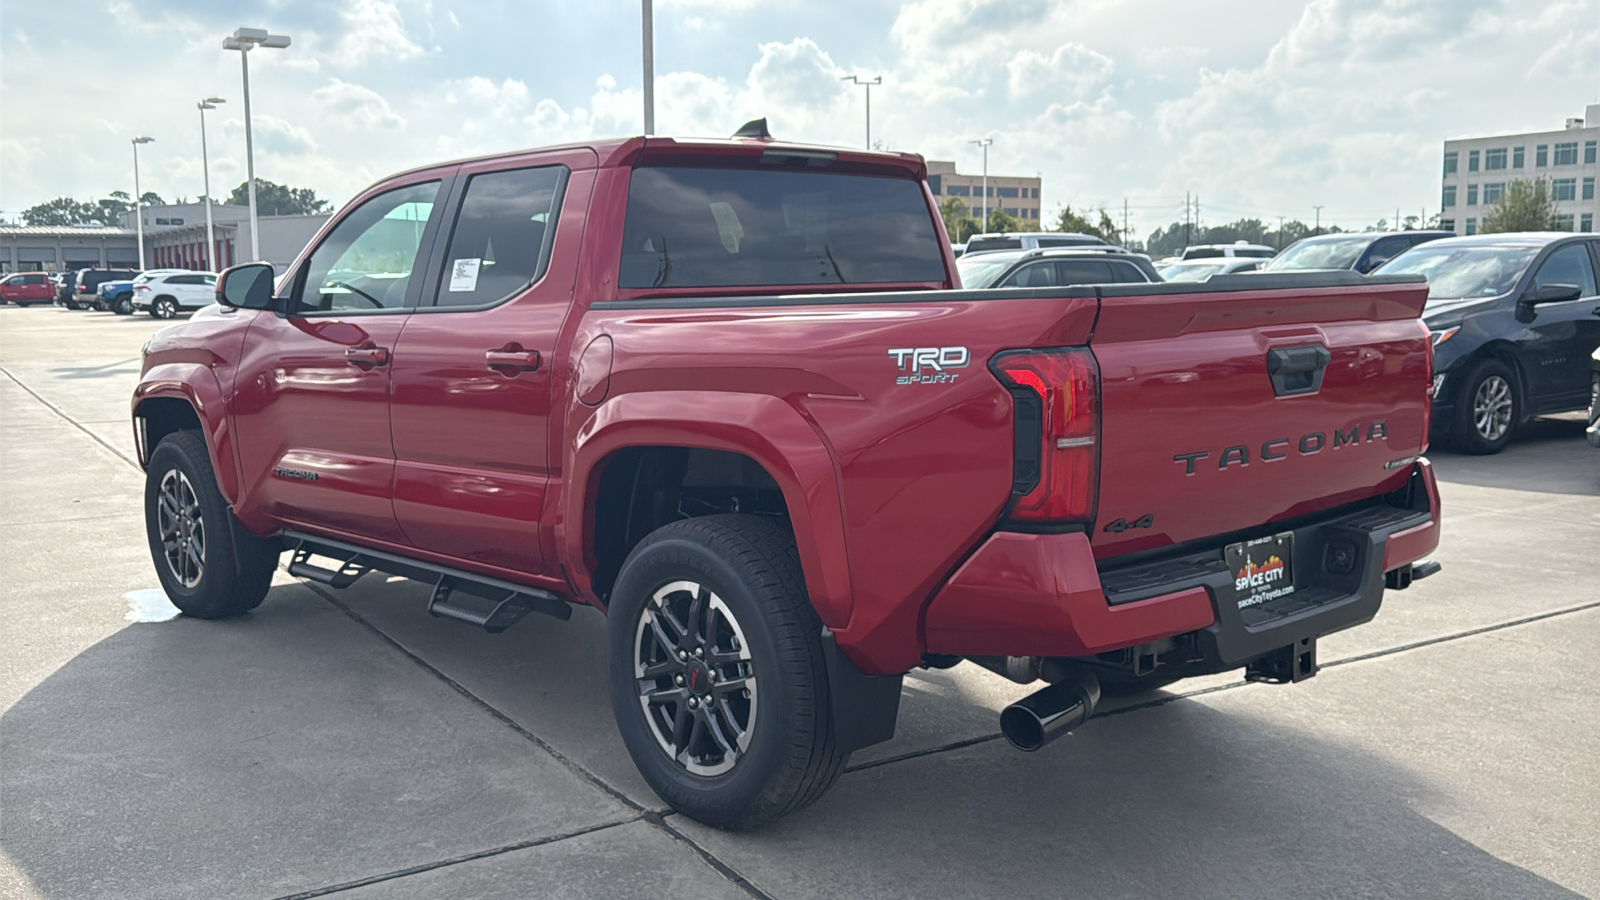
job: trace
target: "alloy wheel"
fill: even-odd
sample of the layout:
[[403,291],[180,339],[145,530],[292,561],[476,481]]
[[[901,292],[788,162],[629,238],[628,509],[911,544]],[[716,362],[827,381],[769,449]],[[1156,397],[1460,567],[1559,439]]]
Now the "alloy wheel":
[[1491,375],[1483,380],[1475,394],[1473,402],[1473,417],[1475,427],[1480,437],[1487,441],[1493,442],[1502,439],[1510,428],[1514,403],[1511,387],[1507,380],[1499,375]]
[[167,470],[159,487],[158,531],[166,562],[171,572],[185,589],[192,589],[198,584],[204,572],[206,545],[204,523],[196,492],[184,473],[177,468]]
[[748,643],[739,623],[724,601],[702,583],[677,580],[658,589],[643,609],[634,636],[634,674],[641,708],[660,749],[682,769],[699,776],[716,776],[731,770],[748,750],[756,720],[758,704],[757,681]]

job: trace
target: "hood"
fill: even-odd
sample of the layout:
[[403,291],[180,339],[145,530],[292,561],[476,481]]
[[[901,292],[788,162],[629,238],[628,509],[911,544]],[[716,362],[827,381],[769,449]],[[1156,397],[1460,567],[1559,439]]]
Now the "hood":
[[1422,318],[1431,328],[1441,326],[1447,327],[1458,324],[1464,315],[1489,306],[1499,301],[1504,294],[1485,298],[1465,298],[1449,300],[1431,301],[1424,308]]

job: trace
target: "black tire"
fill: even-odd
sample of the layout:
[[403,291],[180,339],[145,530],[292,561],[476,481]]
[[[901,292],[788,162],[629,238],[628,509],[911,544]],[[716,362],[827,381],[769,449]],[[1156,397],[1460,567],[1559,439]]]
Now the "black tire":
[[1467,370],[1457,389],[1451,431],[1451,443],[1461,452],[1474,455],[1487,455],[1500,452],[1512,439],[1520,424],[1522,413],[1521,387],[1515,369],[1500,359],[1486,357]]
[[163,296],[155,299],[151,307],[151,315],[156,318],[163,319],[171,319],[177,316],[179,308],[175,298]]
[[[155,569],[170,601],[187,616],[210,619],[241,615],[259,605],[267,593],[281,549],[277,541],[255,537],[238,524],[216,485],[206,445],[198,431],[180,431],[163,438],[149,458],[145,496],[147,536]],[[198,553],[191,552],[198,538]],[[173,504],[173,495],[182,498]],[[164,543],[164,533],[171,543]]]
[[130,297],[125,296],[116,301],[114,311],[117,315],[130,315],[135,311]]
[[[850,754],[836,749],[819,621],[807,597],[794,540],[786,522],[756,515],[723,514],[675,522],[657,529],[636,545],[621,569],[607,613],[611,698],[622,739],[645,780],[674,809],[705,824],[726,829],[748,829],[802,808],[819,798],[839,777]],[[650,621],[679,629],[678,647],[710,646],[704,657],[669,650],[650,627]],[[713,705],[684,710],[702,678]],[[636,677],[636,655],[641,666],[648,656],[653,669],[673,668],[660,676]],[[645,690],[682,695],[677,699],[645,704]],[[672,590],[680,582],[702,588]],[[691,668],[697,658],[715,665]],[[699,632],[711,632],[711,641],[699,641]],[[705,617],[695,623],[695,602]],[[661,617],[669,609],[678,610],[670,620]]]

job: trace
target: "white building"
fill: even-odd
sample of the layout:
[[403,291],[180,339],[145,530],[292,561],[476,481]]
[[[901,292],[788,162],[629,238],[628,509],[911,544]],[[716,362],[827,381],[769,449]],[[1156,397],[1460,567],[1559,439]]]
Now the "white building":
[[1600,203],[1595,188],[1600,169],[1596,150],[1600,142],[1600,104],[1586,106],[1585,117],[1568,119],[1563,130],[1446,141],[1444,145],[1440,227],[1464,236],[1477,233],[1480,221],[1512,180],[1548,179],[1556,201],[1556,229],[1562,231],[1594,232],[1600,215]]

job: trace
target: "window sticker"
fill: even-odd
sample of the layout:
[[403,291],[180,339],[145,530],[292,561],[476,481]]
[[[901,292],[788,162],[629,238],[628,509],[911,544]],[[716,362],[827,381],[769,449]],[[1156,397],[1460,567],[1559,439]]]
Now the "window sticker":
[[476,289],[480,267],[482,263],[482,258],[456,259],[452,264],[452,272],[448,288],[448,292],[470,292]]

